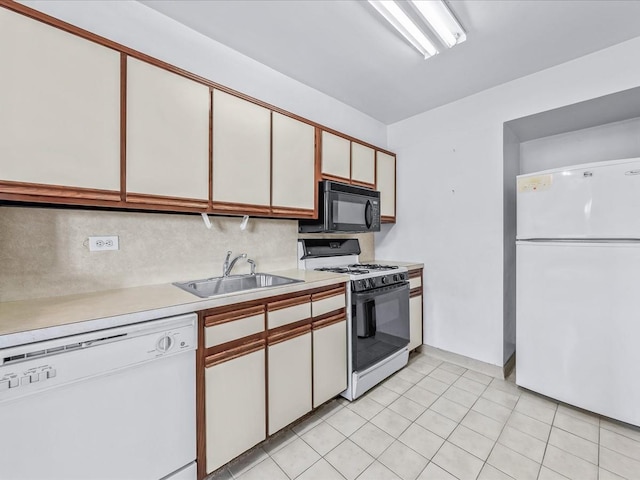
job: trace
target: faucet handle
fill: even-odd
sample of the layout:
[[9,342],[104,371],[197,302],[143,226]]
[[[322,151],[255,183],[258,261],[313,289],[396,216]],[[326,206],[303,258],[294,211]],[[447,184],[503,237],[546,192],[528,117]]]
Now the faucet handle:
[[255,261],[251,259],[247,259],[247,264],[248,262],[251,266],[251,275],[255,275],[256,273],[256,263]]

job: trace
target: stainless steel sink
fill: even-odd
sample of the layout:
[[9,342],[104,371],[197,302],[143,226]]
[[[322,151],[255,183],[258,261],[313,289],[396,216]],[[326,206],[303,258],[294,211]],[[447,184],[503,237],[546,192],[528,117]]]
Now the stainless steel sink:
[[254,275],[237,275],[189,281],[185,282],[175,282],[172,284],[178,287],[201,298],[207,298],[218,295],[250,290],[260,288],[279,286],[301,282],[303,281],[286,277],[262,273],[258,273]]

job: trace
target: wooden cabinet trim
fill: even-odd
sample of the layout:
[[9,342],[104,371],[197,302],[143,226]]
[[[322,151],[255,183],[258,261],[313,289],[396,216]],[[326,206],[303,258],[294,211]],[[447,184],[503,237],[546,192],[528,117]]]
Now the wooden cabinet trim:
[[381,216],[381,222],[384,223],[395,223],[396,221],[396,217],[394,216]]
[[336,288],[332,288],[328,290],[325,290],[312,294],[311,301],[317,301],[335,296],[341,295],[346,293],[345,285],[340,285],[342,286]]
[[257,333],[220,344],[209,347],[204,346],[204,356],[208,358],[213,355],[217,355],[222,353],[231,351],[256,342],[262,340],[266,340],[267,334],[265,330],[264,332]]
[[28,196],[70,198],[92,200],[112,201],[119,202],[121,198],[121,194],[119,190],[104,190],[65,186],[61,185],[38,184],[22,182],[4,181],[0,180],[0,193],[19,196]]
[[204,362],[205,364],[205,369],[233,359],[258,351],[264,349],[266,345],[265,339],[258,339],[231,349],[225,348],[225,350],[206,357]]
[[417,269],[413,270],[409,270],[408,273],[408,277],[411,278],[421,277],[422,275],[422,269]]
[[231,310],[218,313],[206,314],[204,315],[205,327],[209,327],[224,323],[258,315],[265,313],[265,307],[262,305],[256,306],[242,308],[238,308]]
[[423,293],[422,287],[417,287],[411,290],[410,290],[409,294],[410,298],[413,297],[422,295]]
[[315,218],[316,214],[314,210],[299,209],[288,207],[272,206],[271,211],[271,215],[278,216],[288,217],[288,218],[292,217],[301,218],[301,217],[308,218]]
[[321,175],[322,179],[328,180],[345,183],[351,183],[351,180],[348,178],[341,177],[329,174],[322,173]]
[[121,53],[120,64],[120,199],[125,202],[126,198],[126,139],[127,117],[126,113],[127,99],[127,56],[125,53]]
[[198,328],[196,358],[196,432],[197,478],[202,479],[206,477],[206,409],[205,386],[205,357],[204,336],[204,316],[201,312],[198,316]]
[[311,295],[305,292],[301,295],[296,296],[292,298],[289,298],[267,303],[267,311],[269,312],[276,311],[282,309],[307,303],[311,302]]
[[317,320],[314,319],[312,326],[312,330],[317,330],[322,328],[327,327],[339,322],[346,321],[346,313],[345,308],[337,312],[339,313],[332,312],[328,314]]
[[178,206],[191,208],[206,211],[208,208],[209,204],[208,200],[192,199],[146,194],[130,193],[126,193],[126,202],[134,204],[148,204],[146,205],[156,204],[170,206]]
[[277,344],[306,334],[311,332],[312,327],[309,319],[304,321],[293,324],[291,325],[297,325],[306,322],[305,324],[297,326],[294,328],[292,328],[288,325],[284,331],[277,331],[281,329],[275,329],[269,332],[269,335],[267,339],[267,343],[269,346]]

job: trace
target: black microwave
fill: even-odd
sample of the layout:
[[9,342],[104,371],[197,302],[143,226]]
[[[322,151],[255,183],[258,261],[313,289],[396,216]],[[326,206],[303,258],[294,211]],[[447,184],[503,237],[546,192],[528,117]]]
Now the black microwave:
[[361,232],[375,232],[380,231],[380,192],[365,188],[326,180],[319,183],[318,220],[299,220],[299,231],[304,233]]

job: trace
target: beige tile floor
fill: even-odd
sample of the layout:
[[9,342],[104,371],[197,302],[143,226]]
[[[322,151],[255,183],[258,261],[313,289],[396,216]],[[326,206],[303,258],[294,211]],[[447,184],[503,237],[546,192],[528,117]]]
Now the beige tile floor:
[[493,378],[423,354],[412,355],[408,366],[356,401],[351,403],[341,398],[327,403],[301,422],[281,432],[209,477],[216,480],[290,479],[311,480],[389,480],[396,479],[471,480],[566,480],[640,480],[640,430],[557,402],[517,387],[513,381]]

